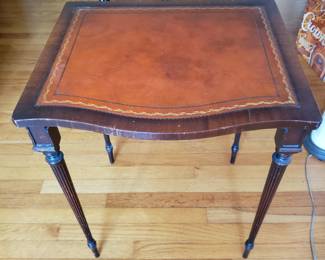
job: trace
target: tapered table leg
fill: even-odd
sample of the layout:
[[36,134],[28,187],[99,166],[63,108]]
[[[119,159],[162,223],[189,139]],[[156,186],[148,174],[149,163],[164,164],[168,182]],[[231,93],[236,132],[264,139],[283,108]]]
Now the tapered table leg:
[[230,163],[233,164],[234,164],[237,156],[237,154],[239,150],[239,143],[240,141],[241,133],[236,133],[235,135],[234,142],[231,148],[231,156]]
[[256,215],[253,223],[251,229],[249,236],[245,244],[245,249],[243,254],[243,258],[247,258],[250,252],[254,247],[254,243],[257,235],[275,194],[282,178],[287,167],[291,161],[291,156],[293,153],[297,153],[301,151],[301,145],[306,134],[306,129],[286,129],[278,129],[275,137],[276,147],[276,151],[272,157],[272,161],[267,178],[260,200]]
[[71,207],[85,235],[87,239],[87,246],[91,249],[95,256],[95,257],[99,257],[99,252],[97,248],[96,242],[93,238],[87,222],[81,206],[81,205],[74,187],[64,159],[62,151],[57,152],[44,152],[46,159],[57,179]]
[[272,163],[268,175],[264,188],[260,201],[256,215],[253,223],[249,237],[245,244],[245,250],[242,257],[247,258],[249,253],[253,248],[255,239],[269,207],[275,194],[278,187],[288,164],[289,164],[291,160],[291,156],[286,155],[281,153],[274,153],[272,157]]
[[60,140],[60,137],[58,129],[54,127],[49,128],[29,128],[29,133],[34,145],[33,149],[44,154],[47,162],[50,166],[64,193],[86,237],[88,246],[96,257],[99,257],[99,252],[97,248],[96,242],[93,237],[90,230],[75,189],[67,167],[64,158],[63,154],[60,150],[59,144]]
[[115,160],[113,152],[113,146],[110,140],[110,139],[109,135],[105,135],[104,133],[105,146],[109,159],[110,163],[113,164]]

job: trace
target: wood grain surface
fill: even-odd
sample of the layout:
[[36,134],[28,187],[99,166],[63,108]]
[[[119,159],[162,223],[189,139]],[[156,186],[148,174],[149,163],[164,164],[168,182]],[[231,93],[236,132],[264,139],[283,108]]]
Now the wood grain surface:
[[[101,259],[117,260],[134,259],[176,260],[241,259],[242,246],[249,232],[274,148],[273,129],[243,133],[239,155],[234,166],[228,164],[233,136],[227,136],[189,141],[143,141],[112,137],[116,158],[115,166],[109,166],[102,136],[97,134],[78,130],[62,129],[62,147],[91,228],[101,251]],[[0,1],[0,224],[0,259],[20,260],[43,259],[92,259],[91,253],[85,245],[83,235],[67,203],[42,155],[33,152],[26,130],[15,128],[11,121],[11,114],[65,1],[61,0],[24,0]],[[311,259],[308,237],[310,206],[306,190],[303,167],[305,152],[295,156],[292,164],[288,169],[256,242],[256,249],[251,252],[250,259],[268,260]],[[319,259],[325,259],[325,180],[324,175],[325,165],[311,158],[310,167],[318,210],[316,237]],[[311,69],[303,64],[320,108],[325,110],[325,88]],[[304,1],[295,1],[301,5],[295,6],[296,14],[301,13]],[[290,27],[294,28],[293,22],[287,17]]]

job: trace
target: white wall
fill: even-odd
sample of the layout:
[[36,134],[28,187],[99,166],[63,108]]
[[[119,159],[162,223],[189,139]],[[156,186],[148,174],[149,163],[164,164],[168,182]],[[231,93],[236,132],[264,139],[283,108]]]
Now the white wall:
[[301,22],[304,11],[307,1],[308,0],[274,0],[277,4],[287,28],[292,34],[296,35],[297,32]]

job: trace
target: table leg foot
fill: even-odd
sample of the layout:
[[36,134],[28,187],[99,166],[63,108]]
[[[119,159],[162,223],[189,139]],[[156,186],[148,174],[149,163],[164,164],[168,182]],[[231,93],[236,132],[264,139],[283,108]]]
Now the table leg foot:
[[243,254],[243,258],[246,258],[244,259],[248,258],[250,252],[254,247],[254,243],[248,240],[247,240],[245,244],[245,248]]
[[230,163],[233,164],[234,164],[237,156],[237,154],[239,150],[239,143],[240,141],[241,133],[236,133],[235,136],[234,142],[231,148],[231,156]]
[[105,143],[105,147],[109,158],[110,163],[112,164],[116,161],[115,160],[113,152],[113,146],[110,140],[110,139],[109,135],[106,135],[104,134]]
[[100,256],[100,254],[98,250],[96,241],[93,239],[89,240],[88,240],[87,244],[89,248],[93,253],[96,258]]

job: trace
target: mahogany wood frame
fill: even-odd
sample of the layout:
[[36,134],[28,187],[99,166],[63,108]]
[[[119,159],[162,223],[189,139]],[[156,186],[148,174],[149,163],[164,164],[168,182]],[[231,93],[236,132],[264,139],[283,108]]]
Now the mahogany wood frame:
[[[235,148],[239,141],[239,133],[243,131],[271,128],[278,128],[275,138],[276,150],[272,158],[272,163],[249,238],[246,242],[243,257],[247,257],[254,244],[255,239],[267,211],[285,170],[291,159],[291,154],[300,152],[303,140],[306,135],[320,124],[321,116],[299,63],[294,44],[286,30],[274,0],[217,0],[213,1],[205,0],[176,0],[172,2],[149,0],[143,0],[141,6],[180,5],[194,6],[211,5],[224,5],[263,6],[268,16],[282,56],[299,103],[299,107],[277,107],[261,109],[248,109],[219,115],[189,119],[159,120],[131,118],[105,113],[75,108],[55,107],[35,107],[36,101],[48,75],[74,12],[79,7],[107,6],[106,3],[86,2],[71,2],[66,4],[57,23],[54,28],[17,106],[13,114],[13,120],[17,127],[27,127],[34,146],[34,150],[44,154],[66,196],[87,239],[88,245],[95,255],[99,256],[95,241],[92,236],[72,182],[59,145],[60,139],[58,127],[64,127],[81,129],[98,132],[104,134],[110,161],[114,161],[112,150],[108,135],[117,135],[132,138],[142,139],[177,140],[203,138],[233,133],[237,133]],[[132,1],[118,1],[110,2],[108,6],[131,6],[140,5],[140,2]],[[236,154],[234,150],[233,162]]]

